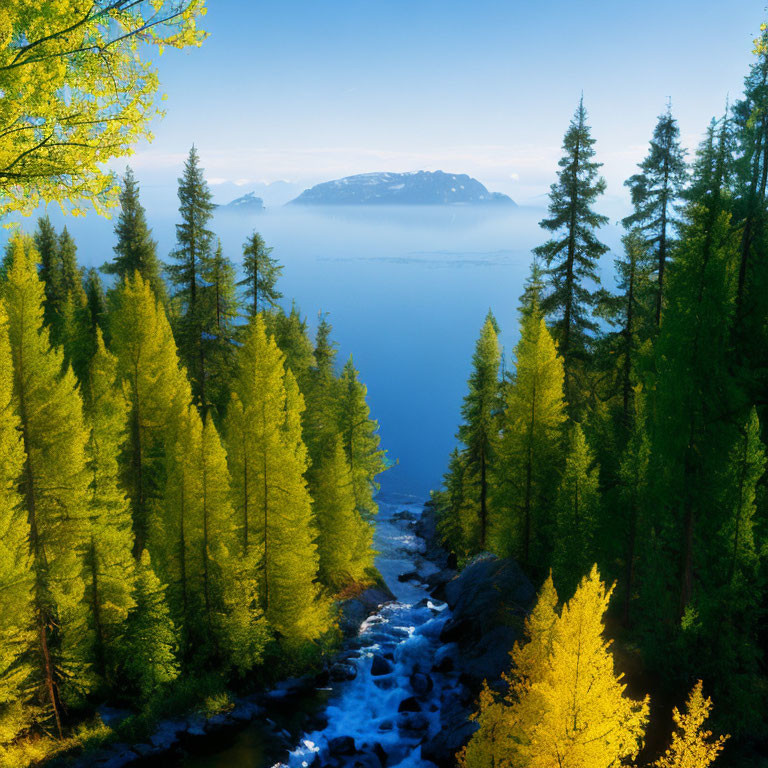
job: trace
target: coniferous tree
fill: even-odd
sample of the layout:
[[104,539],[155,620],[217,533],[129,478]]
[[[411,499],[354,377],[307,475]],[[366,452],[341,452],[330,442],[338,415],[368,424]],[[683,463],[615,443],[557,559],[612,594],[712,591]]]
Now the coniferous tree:
[[442,488],[432,494],[437,516],[437,530],[441,540],[448,550],[453,553],[462,561],[470,555],[469,545],[475,538],[476,512],[473,502],[473,491],[467,470],[465,454],[456,447],[450,455],[447,472],[444,474]]
[[48,216],[47,215],[38,219],[34,240],[40,261],[39,274],[45,288],[44,321],[47,326],[52,327],[59,320],[58,316],[64,299],[64,293],[59,244],[59,238]]
[[123,177],[119,196],[120,212],[114,229],[118,244],[113,247],[115,258],[101,267],[103,272],[117,276],[119,280],[133,277],[137,271],[144,281],[149,283],[157,299],[166,305],[167,297],[165,285],[163,281],[161,265],[156,253],[157,243],[153,240],[151,231],[146,220],[145,211],[140,202],[139,195],[140,189],[131,168],[127,167]]
[[686,705],[686,710],[683,715],[675,706],[673,713],[675,728],[672,737],[672,742],[666,753],[653,764],[657,768],[706,768],[712,764],[723,748],[728,736],[712,738],[712,733],[703,726],[709,715],[713,704],[709,697],[704,697],[702,690],[702,683],[700,679],[690,692]]
[[497,448],[499,397],[499,371],[501,356],[495,319],[489,311],[476,345],[473,360],[473,370],[468,382],[468,391],[462,406],[463,421],[458,430],[458,438],[463,445],[466,464],[465,487],[472,492],[472,502],[475,509],[475,522],[471,531],[472,540],[467,543],[466,550],[477,552],[486,548],[489,524],[489,474]]
[[21,487],[29,523],[30,543],[34,573],[33,614],[37,643],[32,663],[34,699],[54,720],[59,736],[63,733],[61,714],[63,701],[77,697],[89,688],[92,679],[88,661],[90,650],[87,640],[87,605],[85,601],[82,556],[88,529],[89,499],[85,449],[88,436],[74,374],[63,366],[62,351],[50,347],[48,332],[43,323],[44,290],[37,273],[37,255],[31,239],[16,234],[12,244],[12,264],[3,288],[9,319],[9,337],[13,361],[15,406],[18,413],[25,453]]
[[533,297],[531,305],[521,309],[521,337],[516,349],[516,362],[513,383],[505,390],[505,406],[501,420],[502,437],[494,469],[497,500],[493,515],[497,552],[518,556],[524,568],[545,561],[545,553],[551,550],[551,530],[553,521],[549,516],[561,458],[561,427],[566,417],[563,399],[563,363]]
[[586,569],[594,551],[594,540],[599,514],[600,499],[599,486],[599,468],[594,465],[594,459],[580,426],[576,423],[571,430],[570,444],[555,502],[556,528],[554,559],[555,573],[560,584],[567,589],[572,589]]
[[32,594],[33,574],[29,551],[29,523],[17,485],[24,468],[24,451],[13,396],[13,362],[9,343],[7,317],[3,302],[0,300],[0,615],[3,619],[0,623],[0,745],[8,743],[29,725],[28,698],[27,686],[31,670],[29,658],[35,647]]
[[250,301],[249,313],[251,317],[262,311],[267,311],[274,308],[282,295],[276,288],[276,284],[282,272],[283,268],[275,258],[271,256],[273,248],[266,246],[265,242],[259,233],[254,232],[243,245],[243,267],[246,277],[237,284],[245,287],[245,295]]
[[552,319],[551,327],[565,366],[564,392],[571,415],[578,415],[581,410],[580,377],[592,336],[598,328],[591,314],[598,295],[594,287],[600,284],[597,268],[598,260],[609,249],[597,239],[596,232],[609,218],[594,211],[592,207],[605,189],[605,180],[597,174],[601,164],[594,161],[594,141],[586,121],[587,115],[582,99],[565,135],[563,145],[564,155],[559,162],[558,180],[550,189],[549,218],[541,220],[540,226],[553,234],[553,238],[533,251],[547,264],[548,290],[541,304],[544,314]]
[[378,511],[378,506],[374,497],[380,486],[375,478],[387,468],[386,452],[380,448],[379,426],[377,421],[371,418],[367,399],[367,387],[360,379],[351,356],[344,367],[338,383],[338,394],[336,399],[338,424],[352,474],[353,486],[357,510],[363,519],[371,521]]
[[368,571],[373,567],[372,526],[361,518],[356,508],[352,477],[341,437],[337,436],[321,459],[317,467],[317,479],[313,497],[313,507],[318,529],[317,545],[319,560],[319,575],[322,583],[337,591],[348,585],[365,582]]
[[666,112],[659,117],[650,144],[648,155],[639,165],[640,171],[624,183],[630,190],[634,212],[622,221],[627,228],[638,228],[646,244],[655,254],[656,291],[653,309],[656,327],[660,326],[664,301],[664,279],[668,256],[674,245],[674,229],[679,222],[677,215],[677,207],[682,197],[687,178],[685,151],[680,145],[679,128],[668,105]]
[[[106,298],[102,282],[97,270],[90,268],[86,274],[85,289],[87,304],[89,325],[89,329],[94,339],[96,336],[96,329],[100,329],[103,333],[106,325],[107,311]],[[92,352],[95,353],[95,344]]]
[[118,460],[127,424],[127,401],[117,382],[117,361],[105,348],[101,332],[97,330],[97,349],[91,363],[87,385],[86,409],[90,430],[86,451],[90,481],[90,518],[85,555],[86,600],[90,606],[89,627],[93,636],[94,670],[108,685],[115,685],[125,622],[134,604],[132,595],[135,576],[135,564],[132,554],[133,537],[129,503],[121,486]]
[[313,540],[311,502],[304,477],[307,466],[306,449],[301,438],[301,417],[304,405],[293,374],[284,367],[284,357],[272,337],[267,337],[263,316],[257,315],[251,322],[245,341],[238,354],[238,372],[234,382],[234,393],[227,417],[228,454],[235,502],[237,536],[242,545],[243,561],[255,561],[259,582],[259,597],[268,621],[279,637],[290,645],[316,639],[326,628],[327,608],[319,595],[315,580],[318,567],[317,549]]
[[137,557],[146,546],[150,523],[161,502],[165,481],[165,467],[164,458],[170,420],[175,411],[175,402],[189,390],[180,367],[172,332],[164,311],[148,283],[138,273],[126,279],[115,293],[115,307],[109,320],[114,351],[118,361],[118,375],[126,389],[129,402],[129,432],[122,458],[125,483],[130,498],[135,540],[134,553]]
[[308,334],[306,321],[302,318],[298,309],[294,303],[289,314],[277,310],[272,316],[272,324],[276,341],[280,349],[286,357],[286,366],[291,369],[300,385],[303,393],[308,390],[310,371],[315,364],[313,346]]
[[174,681],[180,672],[176,657],[176,631],[165,599],[165,588],[155,574],[147,551],[143,549],[137,562],[135,584],[133,594],[135,605],[126,622],[125,636],[121,645],[124,674],[131,693],[141,701],[146,701],[161,687]]
[[211,308],[205,306],[202,295],[202,285],[207,281],[213,249],[213,232],[208,228],[215,207],[211,193],[200,166],[197,149],[193,146],[185,163],[183,176],[179,179],[178,197],[180,202],[179,211],[182,223],[176,225],[177,246],[170,256],[176,262],[167,267],[170,282],[176,289],[173,296],[178,314],[178,343],[180,356],[189,374],[195,399],[205,409],[209,402],[206,392],[206,379],[209,374],[205,340]]

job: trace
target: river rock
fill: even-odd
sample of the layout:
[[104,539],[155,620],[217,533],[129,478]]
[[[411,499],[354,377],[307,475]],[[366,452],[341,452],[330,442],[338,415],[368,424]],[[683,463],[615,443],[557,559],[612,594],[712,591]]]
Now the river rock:
[[357,667],[352,664],[342,662],[338,662],[331,667],[330,672],[330,680],[334,682],[339,682],[351,680],[355,678],[357,674]]
[[398,714],[397,723],[399,729],[405,731],[427,731],[429,724],[428,718],[422,712],[402,712]]
[[332,755],[353,755],[356,751],[354,738],[347,736],[341,736],[333,738],[329,741],[328,746],[329,750]]
[[459,575],[445,585],[445,599],[452,613],[441,634],[443,642],[457,642],[459,667],[463,680],[476,690],[481,686],[483,679],[496,680],[510,667],[508,653],[520,635],[525,617],[535,596],[532,584],[514,560],[498,558],[490,553],[482,553],[474,558]]
[[372,658],[371,667],[371,676],[379,676],[386,675],[392,672],[393,668],[391,662],[379,654],[374,654]]
[[399,574],[397,578],[399,582],[405,582],[413,580],[419,580],[419,575],[417,571],[413,570]]
[[467,709],[458,701],[451,699],[443,702],[440,715],[440,727],[432,738],[426,739],[421,748],[422,758],[436,764],[440,768],[455,768],[455,755],[468,741],[478,727],[477,723],[468,719]]
[[421,712],[421,706],[418,701],[415,697],[408,697],[400,702],[398,709],[398,713],[407,712]]
[[363,622],[370,616],[378,611],[380,607],[397,599],[381,579],[380,582],[355,596],[340,603],[339,627],[345,636],[355,636]]
[[434,683],[430,676],[419,672],[415,672],[410,676],[409,680],[411,688],[416,695],[423,697],[427,695],[433,688]]

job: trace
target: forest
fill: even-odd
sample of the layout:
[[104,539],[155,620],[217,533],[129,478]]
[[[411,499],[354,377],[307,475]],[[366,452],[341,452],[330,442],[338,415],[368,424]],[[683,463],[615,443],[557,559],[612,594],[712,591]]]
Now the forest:
[[[709,123],[704,141],[689,162],[670,106],[659,118],[638,172],[626,181],[634,211],[624,219],[623,253],[615,259],[615,291],[602,287],[597,265],[608,249],[600,240],[600,228],[609,221],[596,210],[605,186],[582,99],[565,135],[557,179],[550,189],[548,215],[539,225],[551,236],[536,249],[519,307],[520,338],[509,361],[503,358],[497,321],[489,311],[477,341],[457,439],[442,489],[434,493],[443,538],[460,564],[485,551],[516,559],[543,587],[528,627],[529,644],[513,652],[512,679],[484,691],[478,715],[481,726],[463,757],[462,765],[616,765],[633,756],[648,715],[647,704],[611,701],[609,690],[588,692],[591,681],[612,680],[611,666],[601,668],[600,622],[603,614],[625,666],[634,668],[633,688],[653,689],[660,700],[680,702],[691,688],[690,739],[710,709],[701,687],[713,695],[715,727],[730,734],[729,760],[755,766],[765,740],[768,546],[765,433],[768,308],[766,185],[768,178],[768,35],[759,38],[743,95]],[[575,617],[592,626],[594,675],[575,682],[563,670],[577,668]],[[615,762],[581,752],[603,727],[616,735]],[[707,754],[661,758],[660,766],[705,766],[720,747]],[[558,730],[564,707],[574,717],[573,729]],[[559,763],[560,750],[582,755]],[[585,694],[579,703],[564,703],[579,690]],[[559,610],[558,592],[566,599],[574,598]]]
[[[194,145],[180,171],[175,248],[161,258],[130,166],[118,179],[103,163],[129,154],[136,141],[149,138],[159,80],[145,50],[196,47],[205,41],[203,1],[58,0],[37,8],[12,0],[0,12],[0,215],[36,214],[35,224],[13,225],[0,265],[0,766],[28,767],[114,740],[139,741],[165,717],[191,711],[218,712],[238,695],[318,670],[345,646],[339,622],[340,602],[382,581],[375,562],[378,477],[390,466],[355,362],[339,360],[329,318],[321,314],[314,332],[296,304],[286,311],[279,283],[283,267],[258,231],[243,232],[242,256],[232,260],[214,231],[214,198]],[[604,179],[583,96],[565,134],[557,174],[523,294],[518,300],[519,340],[509,357],[501,347],[499,324],[489,310],[477,341],[457,436],[442,486],[431,493],[440,539],[458,572],[487,557],[516,562],[538,593],[509,654],[508,673],[485,682],[473,707],[474,734],[454,758],[458,768],[694,768],[765,765],[768,717],[768,476],[768,33],[764,26],[741,95],[712,120],[696,153],[688,158],[671,105],[660,115],[644,158],[626,184],[632,205],[610,285],[601,282]],[[116,211],[110,259],[86,270],[67,226],[57,229],[41,207],[50,202],[79,215]],[[99,717],[104,705],[131,712],[116,734]]]

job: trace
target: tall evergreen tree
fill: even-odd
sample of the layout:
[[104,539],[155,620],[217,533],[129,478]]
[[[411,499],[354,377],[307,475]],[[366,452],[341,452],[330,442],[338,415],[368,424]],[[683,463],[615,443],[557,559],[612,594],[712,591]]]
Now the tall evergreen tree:
[[164,458],[170,422],[178,400],[182,402],[189,389],[179,363],[172,332],[164,311],[148,283],[137,273],[126,278],[116,293],[114,310],[110,319],[110,329],[118,365],[118,374],[129,398],[129,432],[122,458],[125,483],[130,498],[135,540],[134,553],[137,557],[146,547],[150,523],[161,503],[165,481],[165,467]]
[[115,255],[112,261],[105,263],[101,268],[103,272],[117,276],[120,281],[132,276],[138,271],[144,281],[149,283],[157,299],[166,304],[168,298],[162,276],[161,264],[156,252],[157,244],[147,223],[144,209],[140,202],[140,188],[131,168],[127,167],[123,177],[119,196],[120,212],[114,230],[118,242],[113,248]]
[[524,568],[528,569],[532,564],[546,562],[546,552],[551,551],[551,531],[553,523],[549,511],[553,501],[553,488],[557,486],[558,466],[561,462],[561,427],[566,417],[563,399],[563,364],[534,297],[530,305],[521,307],[521,337],[516,349],[516,363],[513,383],[505,391],[505,405],[501,421],[502,435],[498,458],[494,467],[494,482],[497,498],[493,514],[495,547],[500,552],[519,557]]
[[315,580],[318,568],[317,550],[313,539],[311,502],[304,477],[307,466],[306,450],[301,437],[301,417],[304,405],[293,374],[284,367],[284,357],[272,337],[267,337],[264,318],[258,314],[251,322],[245,341],[238,354],[238,373],[234,382],[234,395],[227,417],[228,454],[234,494],[238,536],[244,559],[255,561],[259,580],[259,597],[268,621],[279,637],[292,645],[317,638],[326,628],[327,608],[320,598]]
[[635,228],[641,232],[647,247],[655,253],[656,294],[654,304],[655,325],[660,326],[664,301],[664,279],[668,256],[674,244],[674,228],[679,222],[677,211],[687,179],[685,151],[681,146],[679,128],[668,105],[666,112],[659,116],[646,158],[639,164],[640,172],[629,178],[625,183],[630,190],[634,212],[622,221],[627,228]]
[[97,348],[90,367],[87,389],[86,409],[90,430],[86,452],[90,482],[90,520],[85,558],[86,598],[90,607],[89,627],[93,635],[94,670],[110,687],[118,681],[117,669],[120,664],[120,645],[123,639],[123,628],[134,603],[132,594],[135,576],[135,564],[132,554],[133,537],[129,503],[121,486],[118,460],[127,425],[127,401],[117,382],[117,361],[105,348],[101,333],[97,329]]
[[246,277],[237,284],[245,287],[245,295],[250,301],[250,316],[254,317],[258,312],[273,309],[282,295],[277,289],[276,285],[283,268],[275,258],[271,256],[273,248],[266,246],[265,242],[259,233],[254,232],[243,245],[243,267]]
[[563,145],[564,154],[559,163],[558,181],[550,189],[549,217],[540,221],[540,226],[553,234],[552,238],[534,250],[547,264],[548,290],[541,304],[543,312],[552,319],[552,330],[565,366],[564,391],[571,415],[578,415],[581,410],[580,377],[592,336],[598,328],[591,314],[597,298],[596,286],[600,284],[597,268],[598,260],[609,249],[597,239],[596,231],[608,221],[607,217],[594,211],[593,206],[605,189],[605,180],[597,174],[602,164],[594,162],[595,149],[582,99],[565,135]]
[[38,219],[34,238],[40,261],[39,275],[44,285],[45,296],[44,313],[45,324],[51,328],[58,320],[58,314],[63,303],[64,292],[58,234],[47,215]]
[[44,289],[37,272],[37,254],[30,239],[15,235],[12,246],[12,265],[3,288],[9,319],[9,336],[13,361],[15,406],[19,416],[25,456],[21,485],[28,520],[34,573],[33,618],[38,641],[33,661],[35,699],[55,721],[57,732],[63,734],[61,715],[63,702],[89,688],[91,678],[88,663],[89,650],[86,634],[88,609],[84,597],[82,552],[86,541],[89,513],[89,499],[85,449],[88,436],[74,374],[63,366],[62,351],[50,347],[48,333],[43,324]]
[[319,576],[322,582],[333,590],[339,590],[347,586],[364,582],[373,566],[372,525],[362,519],[356,508],[352,476],[342,442],[341,437],[337,436],[321,459],[317,469],[316,487],[313,496],[313,507],[318,529]]
[[467,550],[476,552],[486,548],[489,525],[489,473],[497,451],[499,396],[499,371],[501,355],[495,318],[489,311],[477,342],[473,358],[473,369],[468,382],[468,391],[462,406],[463,421],[458,430],[458,438],[463,445],[466,464],[465,484],[473,491],[472,503],[475,508],[475,523],[471,532],[472,541],[468,543]]
[[600,497],[599,490],[599,468],[594,465],[594,459],[580,426],[576,423],[571,430],[570,445],[555,503],[556,527],[554,558],[555,575],[564,589],[573,589],[593,558],[595,533],[599,514]]
[[201,295],[203,282],[207,282],[213,248],[214,233],[208,228],[215,208],[211,193],[199,163],[199,155],[193,145],[185,163],[183,175],[179,180],[178,194],[180,203],[179,210],[182,222],[176,225],[177,246],[170,256],[176,262],[169,265],[167,269],[171,284],[176,288],[173,297],[179,314],[177,335],[180,355],[189,373],[195,400],[205,408],[209,402],[206,392],[206,380],[208,373],[208,365],[204,335],[207,331],[210,308],[205,306]]
[[35,634],[32,620],[33,610],[32,594],[33,574],[29,551],[30,529],[22,498],[18,490],[18,483],[24,468],[24,452],[13,395],[13,363],[8,336],[8,324],[4,304],[0,300],[0,615],[3,619],[0,623],[0,745],[11,742],[29,723],[27,683],[31,672],[29,658],[35,647]]
[[387,468],[386,452],[380,448],[379,422],[371,418],[369,406],[367,402],[367,387],[360,379],[351,356],[345,365],[338,383],[338,393],[336,399],[338,430],[341,434],[351,471],[356,507],[363,520],[371,521],[378,511],[378,506],[374,497],[380,486],[375,478]]

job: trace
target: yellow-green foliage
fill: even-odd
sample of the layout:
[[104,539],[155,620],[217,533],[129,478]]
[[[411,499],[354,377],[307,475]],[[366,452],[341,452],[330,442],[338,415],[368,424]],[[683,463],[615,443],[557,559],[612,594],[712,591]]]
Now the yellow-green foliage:
[[253,559],[257,564],[260,600],[271,628],[289,644],[316,639],[328,626],[328,607],[321,598],[315,580],[318,567],[311,502],[304,477],[307,467],[307,457],[301,434],[301,420],[304,404],[293,374],[284,368],[284,357],[272,337],[267,338],[263,317],[258,315],[253,319],[238,357],[238,373],[234,382],[234,396],[229,410],[227,428],[230,467],[236,511],[237,533],[245,559]]
[[89,478],[86,466],[86,446],[88,435],[75,377],[70,368],[62,369],[63,353],[49,346],[47,329],[43,325],[43,287],[37,275],[36,254],[31,239],[16,234],[12,242],[8,275],[3,290],[9,321],[9,336],[14,368],[14,398],[21,425],[26,457],[21,486],[30,526],[30,540],[35,577],[33,614],[39,641],[33,661],[36,701],[53,711],[59,728],[59,699],[75,699],[93,683],[89,663],[91,646],[87,641],[88,607],[84,599],[83,563],[82,554],[87,537],[90,514]]
[[196,24],[205,11],[205,0],[190,0],[181,7],[172,0],[155,0],[150,3],[126,3],[113,0],[86,3],[81,0],[48,0],[44,2],[5,0],[0,7],[0,143],[0,214],[14,210],[32,212],[41,201],[56,201],[82,214],[86,200],[100,210],[112,202],[117,190],[111,174],[103,166],[108,159],[129,154],[135,141],[150,137],[149,122],[158,113],[154,102],[159,82],[153,65],[146,57],[148,44],[161,52],[165,45],[178,48],[200,44],[204,36]]
[[673,718],[676,726],[669,749],[654,765],[658,768],[707,768],[716,758],[722,749],[728,736],[712,738],[712,732],[705,728],[704,724],[710,713],[712,706],[711,698],[703,696],[701,679],[699,680],[690,692],[685,713],[681,713],[676,707],[673,711]]
[[29,550],[29,525],[21,496],[16,487],[23,470],[24,454],[18,419],[13,400],[13,369],[4,304],[0,300],[0,615],[2,619],[0,623],[0,745],[12,740],[29,722],[29,713],[22,708],[28,703],[25,688],[30,669],[26,656],[34,645],[34,634],[30,619],[32,612],[32,574]]
[[552,522],[549,517],[560,454],[561,428],[565,418],[563,395],[563,361],[536,305],[522,316],[521,337],[516,349],[516,362],[514,380],[505,392],[506,405],[502,418],[502,437],[494,479],[496,488],[492,532],[494,550],[504,555],[515,554],[526,567],[532,562],[541,562],[544,557],[544,531]]

